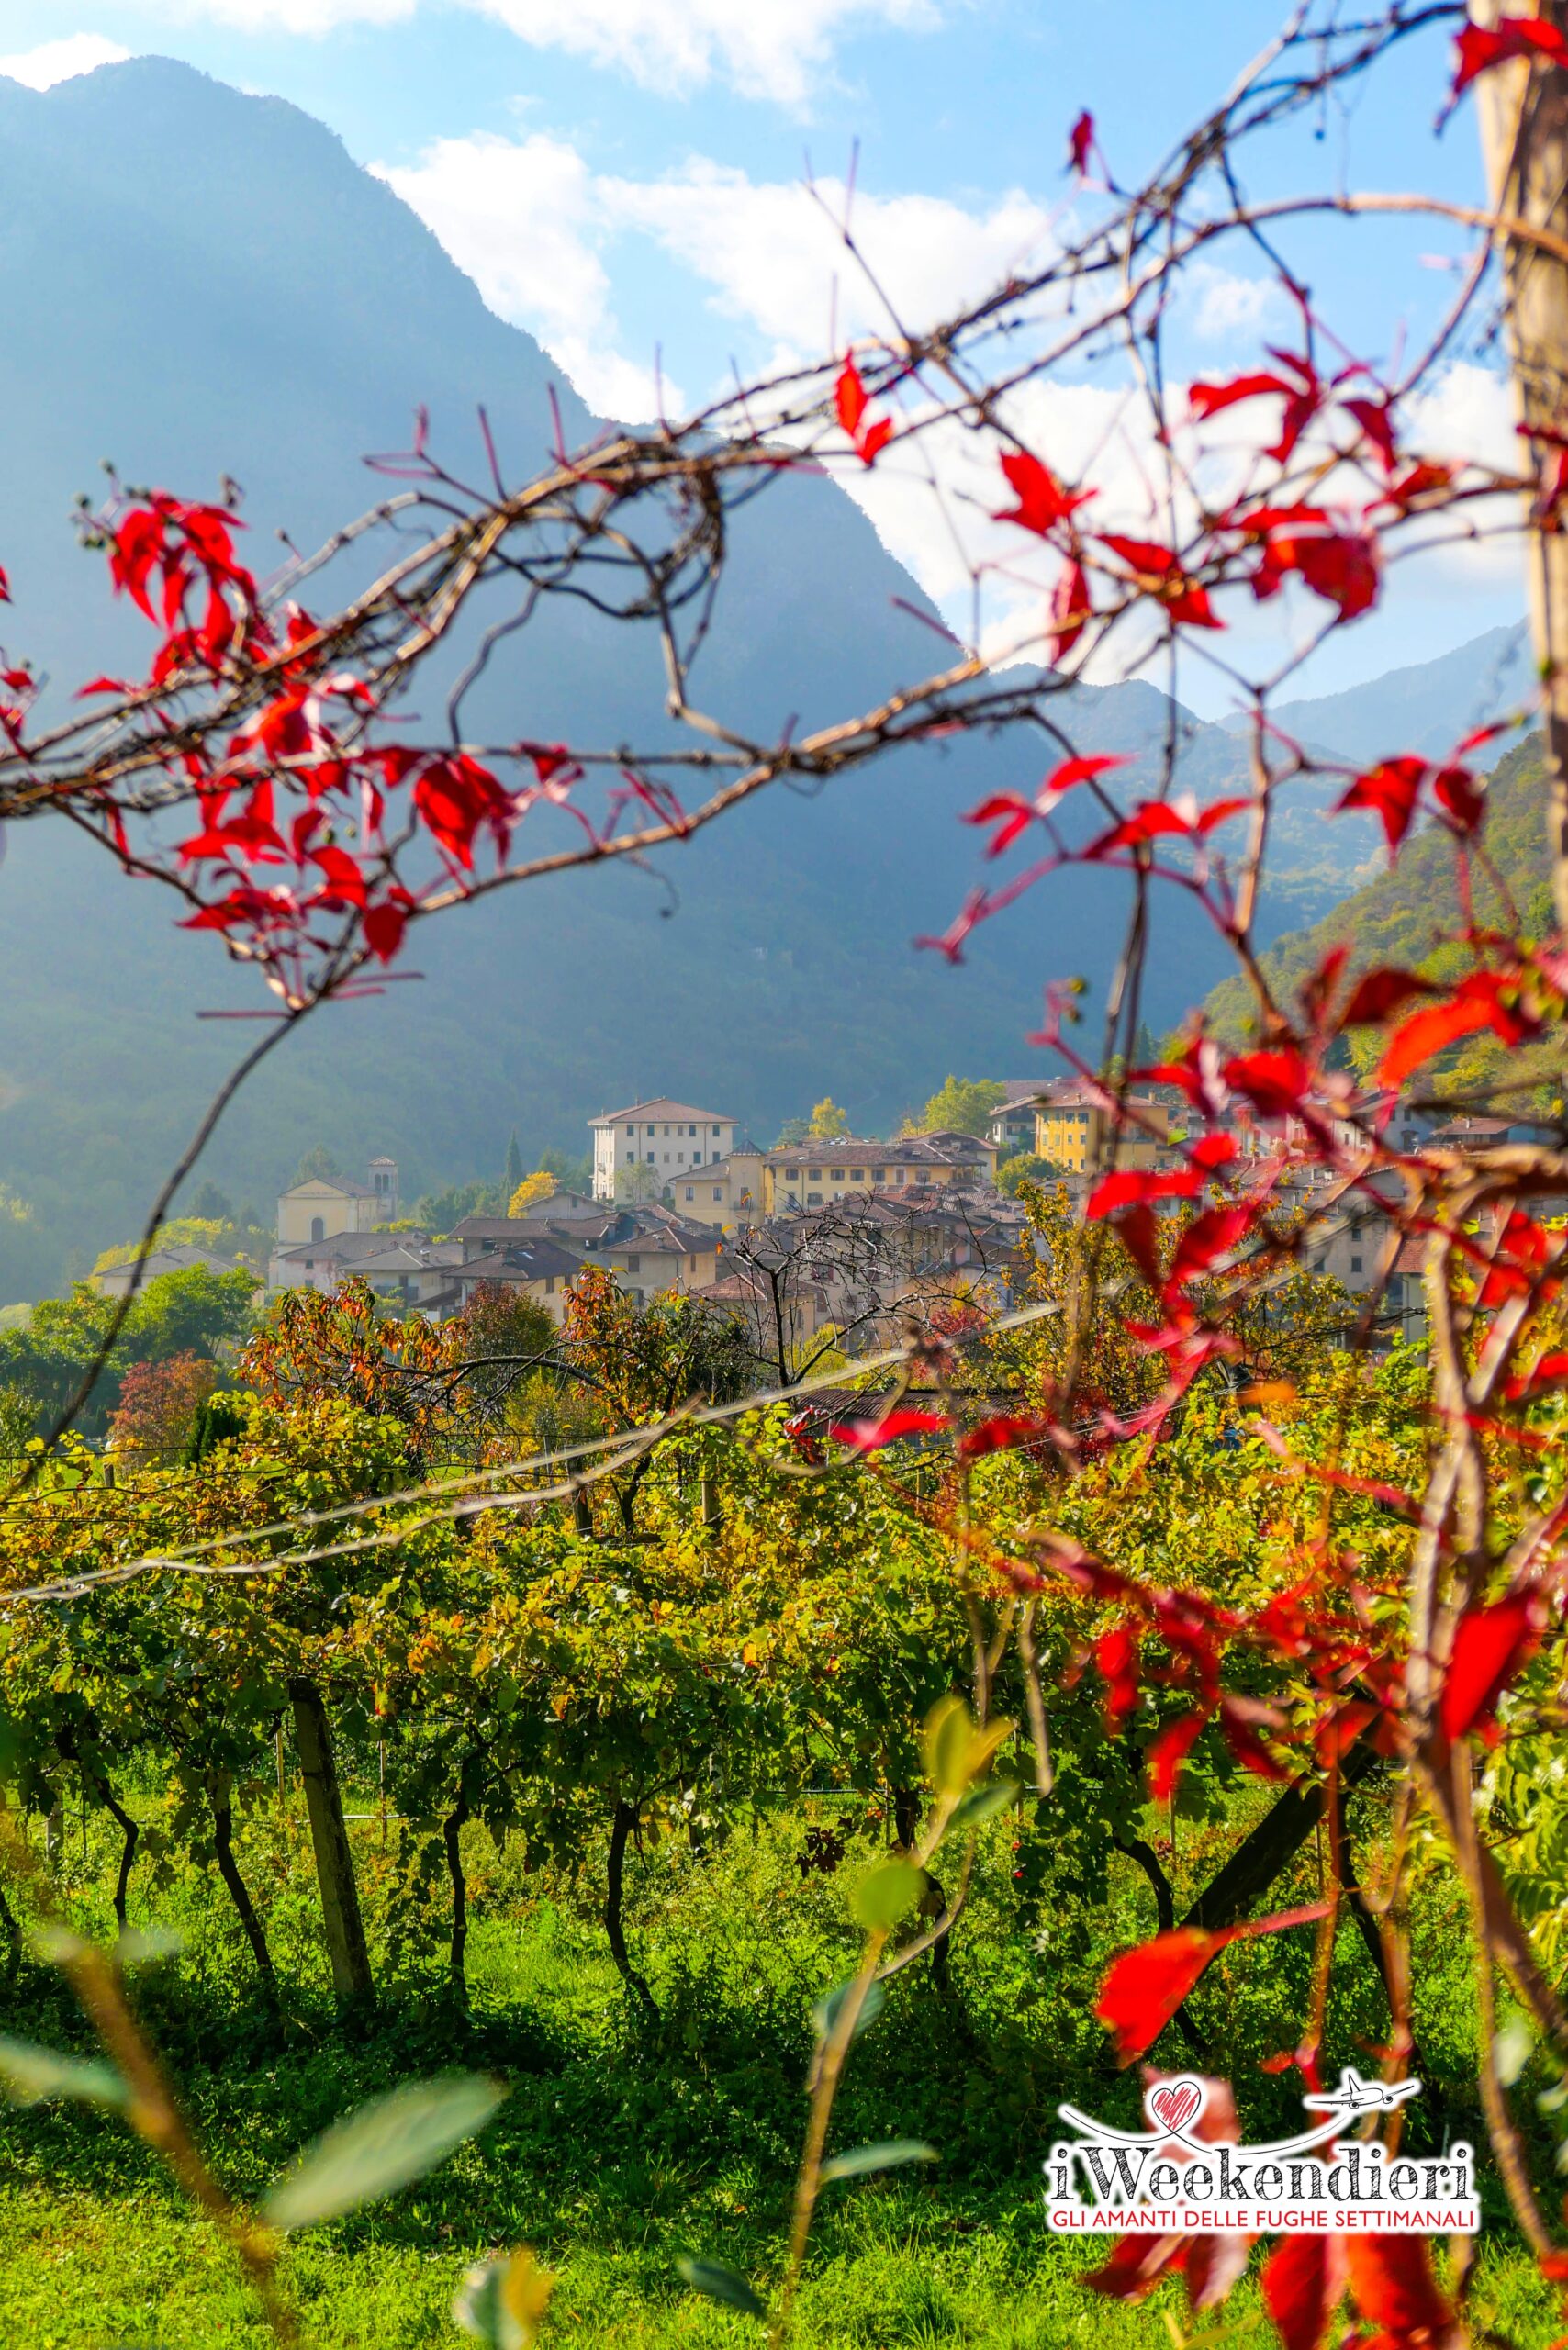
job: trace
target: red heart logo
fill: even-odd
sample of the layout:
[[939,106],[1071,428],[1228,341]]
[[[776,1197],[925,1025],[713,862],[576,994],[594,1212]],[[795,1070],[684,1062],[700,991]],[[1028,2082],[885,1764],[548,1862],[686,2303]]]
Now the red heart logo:
[[1149,2112],[1169,2131],[1177,2132],[1197,2110],[1201,2102],[1201,2092],[1197,2084],[1189,2079],[1162,2084],[1152,2091],[1148,2101]]

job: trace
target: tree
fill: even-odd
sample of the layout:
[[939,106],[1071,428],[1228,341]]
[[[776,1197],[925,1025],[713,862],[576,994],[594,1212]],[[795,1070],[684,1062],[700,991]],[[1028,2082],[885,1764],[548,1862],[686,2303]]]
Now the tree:
[[550,1198],[557,1188],[556,1179],[546,1170],[539,1169],[518,1181],[511,1192],[508,1203],[507,1214],[514,1218],[525,1218],[531,1207]]
[[503,1189],[510,1197],[522,1179],[523,1167],[517,1132],[514,1126],[510,1136],[506,1156]]
[[807,1138],[816,1140],[827,1140],[848,1135],[849,1124],[846,1113],[825,1095],[812,1109],[807,1130]]
[[310,1148],[301,1158],[291,1180],[290,1187],[314,1180],[331,1179],[339,1176],[342,1170],[336,1158],[325,1146],[319,1144]]
[[1009,1197],[1018,1198],[1025,1185],[1049,1184],[1058,1180],[1060,1171],[1052,1163],[1037,1154],[1024,1151],[999,1162],[995,1178],[997,1188]]
[[778,1133],[775,1147],[785,1147],[803,1144],[809,1137],[809,1120],[796,1115],[783,1122]]
[[117,1453],[137,1466],[178,1460],[186,1448],[201,1409],[218,1384],[218,1368],[210,1360],[188,1353],[160,1360],[132,1363],[121,1382],[119,1402],[110,1420],[110,1439]]
[[928,1100],[918,1120],[910,1130],[919,1133],[950,1130],[982,1137],[988,1129],[992,1113],[1006,1098],[1006,1088],[999,1080],[964,1080],[949,1075],[941,1090]]
[[439,1237],[446,1235],[469,1215],[499,1215],[504,1210],[504,1196],[495,1185],[477,1181],[421,1196],[415,1206],[415,1224]]
[[233,1206],[228,1196],[210,1181],[204,1181],[192,1196],[187,1212],[192,1218],[219,1225],[232,1224],[236,1220]]
[[658,1199],[662,1188],[656,1169],[642,1161],[634,1161],[615,1170],[615,1196],[617,1201],[626,1204],[643,1204]]

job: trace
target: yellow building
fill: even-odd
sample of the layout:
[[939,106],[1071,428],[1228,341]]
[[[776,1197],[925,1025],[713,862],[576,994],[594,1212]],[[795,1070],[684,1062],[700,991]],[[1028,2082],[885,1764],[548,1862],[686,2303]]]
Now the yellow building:
[[1035,1152],[1065,1173],[1081,1173],[1109,1161],[1114,1136],[1116,1165],[1131,1169],[1149,1169],[1159,1163],[1168,1147],[1170,1117],[1165,1106],[1149,1095],[1128,1095],[1119,1126],[1098,1096],[1081,1091],[1041,1103],[1036,1112]]
[[280,1250],[309,1242],[334,1238],[344,1233],[368,1233],[385,1218],[376,1188],[342,1176],[321,1176],[297,1183],[279,1197],[277,1207],[277,1240]]
[[777,1148],[762,1156],[765,1215],[827,1205],[842,1199],[927,1187],[943,1188],[955,1182],[991,1179],[994,1172],[999,1148],[990,1140],[948,1131],[886,1142],[844,1137]]
[[669,1185],[676,1210],[680,1218],[722,1230],[743,1229],[762,1220],[765,1211],[764,1156],[756,1150],[737,1150],[710,1166],[689,1169]]

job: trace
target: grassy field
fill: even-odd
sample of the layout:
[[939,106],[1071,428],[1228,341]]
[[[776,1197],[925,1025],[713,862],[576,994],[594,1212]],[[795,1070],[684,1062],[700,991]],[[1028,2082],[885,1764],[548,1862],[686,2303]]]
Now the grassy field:
[[[637,2020],[603,1949],[595,1882],[547,1882],[475,1838],[470,2016],[456,2011],[418,1928],[440,1929],[443,1886],[419,1895],[370,1821],[354,1830],[386,1995],[375,2028],[345,2037],[327,2003],[301,1833],[263,1811],[246,1831],[242,1863],[265,1908],[288,1999],[283,2036],[269,2031],[251,1995],[249,1959],[214,1877],[183,1865],[138,1884],[132,1918],[177,1929],[185,1949],[140,1974],[138,1996],[213,2162],[237,2195],[254,2196],[303,2141],[351,2106],[401,2079],[458,2066],[497,2072],[512,2092],[490,2128],[419,2188],[293,2244],[283,2273],[317,2350],[457,2344],[449,2306],[465,2266],[488,2251],[528,2241],[559,2277],[549,2332],[561,2344],[703,2346],[760,2338],[751,2322],[685,2291],[674,2265],[684,2251],[717,2256],[767,2286],[776,2275],[801,2119],[811,2001],[845,1973],[852,1948],[840,1875],[801,1874],[800,1821],[767,1821],[704,1860],[666,1842],[638,1869],[631,1919],[661,2008],[656,2024]],[[1135,1869],[1114,1863],[1110,1904],[1088,1919],[1060,1900],[1021,1904],[1006,1825],[994,1830],[943,1996],[923,1965],[895,1984],[883,2016],[857,2047],[832,2143],[910,2134],[930,2138],[941,2158],[931,2167],[832,2188],[816,2232],[798,2334],[809,2350],[955,2343],[1013,2350],[1083,2343],[1103,2350],[1191,2332],[1179,2286],[1167,2285],[1137,2311],[1099,2300],[1077,2281],[1095,2245],[1052,2239],[1038,2207],[1039,2170],[1061,2098],[1130,2115],[1137,2084],[1113,2072],[1088,2008],[1106,1954],[1153,1930],[1152,1900]],[[226,2252],[186,2211],[153,2160],[114,2118],[50,2106],[0,2115],[0,2342],[193,2350],[270,2340]],[[1250,1946],[1207,1982],[1194,2005],[1254,2130],[1293,2117],[1288,2087],[1256,2065],[1288,2039],[1306,1986],[1307,1936]],[[1444,2097],[1449,2134],[1478,2137],[1470,1997],[1456,1910],[1439,1881],[1417,1922],[1424,1965],[1423,2060]],[[1536,2350],[1559,2331],[1553,2304],[1504,2224],[1494,2181],[1482,2180],[1489,2215],[1472,2309],[1505,2340]],[[5,2006],[4,2029],[56,2044],[84,2044],[58,1979],[28,1962]],[[1378,2031],[1377,1986],[1349,1945],[1333,2035],[1350,2057]],[[103,1926],[106,1848],[73,1846],[69,1863],[84,1920]],[[1250,2283],[1222,2313],[1226,2335],[1271,2342]],[[1193,1833],[1181,1872],[1201,1880],[1209,1860]]]

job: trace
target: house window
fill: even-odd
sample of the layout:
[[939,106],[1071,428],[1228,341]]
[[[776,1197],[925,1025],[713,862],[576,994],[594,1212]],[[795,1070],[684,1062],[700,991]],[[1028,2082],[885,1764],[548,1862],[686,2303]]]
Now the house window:
[[691,1137],[695,1137],[698,1132],[698,1127],[694,1125],[690,1125],[688,1128],[688,1133]]
[[722,1130],[719,1125],[715,1124],[711,1126],[711,1133],[716,1137],[720,1136]]
[[819,1182],[823,1180],[823,1169],[819,1167],[808,1169],[807,1181]]
[[807,1200],[807,1205],[817,1205],[822,1204],[822,1194],[820,1191],[808,1192]]
[[546,1276],[544,1283],[546,1296],[552,1296],[555,1293],[556,1282],[556,1276]]
[[653,1151],[649,1151],[646,1155],[646,1162],[651,1165],[655,1163],[656,1159],[656,1154]]
[[797,1182],[800,1179],[800,1169],[796,1167],[783,1169],[783,1180],[788,1182]]
[[873,1180],[876,1184],[879,1185],[886,1182],[887,1171],[884,1168],[877,1168],[873,1173]]
[[905,1172],[902,1168],[894,1172],[894,1181],[896,1185],[902,1186],[905,1181]]
[[[722,1186],[714,1185],[712,1191],[712,1196],[715,1203],[721,1203],[722,1194]],[[745,1194],[742,1197],[749,1197],[749,1194]]]
[[637,1272],[640,1269],[640,1256],[634,1253],[627,1256],[625,1262],[625,1268],[628,1272]]
[[1362,1270],[1363,1260],[1361,1254],[1353,1254],[1350,1259],[1350,1269],[1352,1273],[1360,1273]]
[[700,1165],[702,1161],[703,1153],[699,1149],[692,1154],[692,1163],[695,1165]]
[[324,1219],[319,1215],[311,1219],[310,1238],[312,1242],[319,1242],[325,1239],[325,1231]]
[[864,1181],[866,1178],[866,1169],[857,1168],[850,1170],[850,1180],[856,1181]]
[[685,1197],[688,1202],[693,1201],[695,1196],[694,1186],[689,1184],[685,1189]]
[[698,1269],[698,1258],[694,1252],[689,1255],[689,1271],[695,1273]]

